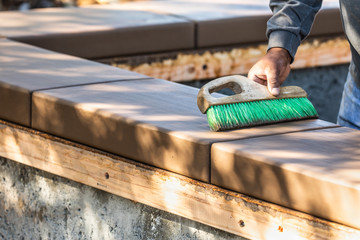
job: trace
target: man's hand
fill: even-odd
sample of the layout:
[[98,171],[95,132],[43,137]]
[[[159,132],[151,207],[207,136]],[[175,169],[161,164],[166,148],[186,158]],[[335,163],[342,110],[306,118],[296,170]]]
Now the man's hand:
[[290,72],[290,67],[291,57],[287,50],[280,48],[271,48],[264,57],[261,58],[250,70],[248,74],[248,78],[256,82],[268,87],[270,93],[275,96],[279,95],[280,91],[280,86],[286,79]]

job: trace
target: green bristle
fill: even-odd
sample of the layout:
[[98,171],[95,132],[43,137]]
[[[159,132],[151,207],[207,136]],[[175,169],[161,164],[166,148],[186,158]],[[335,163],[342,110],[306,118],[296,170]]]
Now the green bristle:
[[305,98],[292,98],[276,99],[248,102],[211,106],[207,111],[207,118],[211,130],[215,131],[245,127],[270,123],[310,118],[317,118],[318,115],[315,109],[309,100]]

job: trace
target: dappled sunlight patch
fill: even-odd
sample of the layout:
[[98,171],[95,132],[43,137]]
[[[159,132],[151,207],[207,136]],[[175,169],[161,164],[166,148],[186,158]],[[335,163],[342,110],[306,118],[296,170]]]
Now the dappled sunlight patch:
[[7,189],[6,193],[4,196],[5,200],[0,206],[3,205],[4,210],[11,209],[15,209],[16,213],[20,216],[22,216],[26,206],[19,196],[18,189],[11,186],[14,184],[11,180],[13,180],[11,176],[6,175],[1,177],[4,179],[1,183],[4,186],[0,187],[3,189]]
[[177,208],[181,202],[178,192],[182,191],[184,187],[179,183],[181,182],[176,180],[178,179],[173,178],[169,178],[162,186],[162,194],[161,198],[162,198],[166,208],[173,209]]
[[[318,153],[319,154],[309,153],[307,152],[302,150],[296,151],[287,150],[285,145],[284,148],[284,149],[280,151],[278,149],[274,150],[265,150],[261,152],[261,155],[264,156],[271,156],[275,155],[280,159],[289,159],[293,158],[296,159],[301,157],[303,160],[303,162],[311,161],[312,160],[316,160],[327,159],[327,157],[322,154]],[[283,165],[286,166],[286,165],[287,164]]]
[[106,117],[113,116],[115,111],[116,113],[120,112],[123,114],[132,114],[137,113],[142,110],[146,108],[145,106],[135,105],[126,104],[110,103],[89,102],[85,102],[87,103],[82,103],[74,104],[75,108],[79,108],[79,114],[84,111],[95,112],[101,112],[102,115]]

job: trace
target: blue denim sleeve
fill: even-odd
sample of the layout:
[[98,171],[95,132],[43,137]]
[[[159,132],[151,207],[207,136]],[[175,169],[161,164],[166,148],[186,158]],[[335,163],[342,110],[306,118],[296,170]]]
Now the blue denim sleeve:
[[268,43],[268,50],[274,47],[278,47],[285,48],[290,54],[293,60],[296,53],[297,49],[301,42],[309,33],[315,17],[321,6],[323,0],[271,0],[269,5],[274,15],[269,20],[267,24],[267,30],[266,34],[269,40]]

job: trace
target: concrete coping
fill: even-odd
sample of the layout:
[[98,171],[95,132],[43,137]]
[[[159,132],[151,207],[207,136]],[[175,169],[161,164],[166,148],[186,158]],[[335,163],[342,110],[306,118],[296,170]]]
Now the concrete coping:
[[[271,161],[272,155],[262,154],[262,143],[271,146],[276,141],[282,142],[281,146],[292,148],[300,151],[303,146],[312,150],[315,156],[326,159],[330,151],[323,151],[323,146],[330,142],[334,152],[344,152],[348,149],[356,151],[358,144],[356,135],[349,130],[321,130],[331,128],[337,129],[335,125],[319,120],[313,120],[287,123],[219,133],[209,133],[204,116],[200,114],[196,106],[197,89],[157,79],[151,79],[138,74],[30,46],[5,39],[0,39],[0,45],[3,45],[0,76],[0,90],[1,118],[97,148],[203,181],[224,187],[237,189],[224,180],[228,173],[215,169],[218,164],[228,170],[228,164],[221,154],[214,156],[218,146],[236,146],[230,152],[235,160],[263,161],[271,166],[286,172],[284,165]],[[344,220],[314,212],[319,216],[357,227],[356,223],[347,221],[353,217],[347,209],[344,213]],[[322,138],[314,144],[298,141],[297,135],[306,138],[314,136],[321,131],[330,138]],[[276,157],[285,161],[304,160],[301,154],[283,158],[281,154],[286,154],[285,150],[277,148]],[[337,139],[342,131],[350,134],[350,146],[339,143]],[[331,184],[335,184],[337,194],[347,190],[343,183],[330,180]],[[319,177],[321,186],[328,184],[332,171]],[[191,31],[192,22],[179,21],[187,30]],[[288,207],[311,213],[314,213],[295,204]],[[256,158],[241,151],[249,151],[254,146]],[[277,202],[264,193],[263,197],[267,200],[286,205],[283,201]],[[338,166],[346,167],[347,161],[337,161]],[[343,155],[352,162],[358,156]],[[357,187],[351,189],[351,194],[359,195]],[[257,179],[245,179],[258,186]],[[280,182],[279,197],[285,191]],[[250,147],[245,149],[236,149],[243,144]],[[349,166],[357,171],[357,164]],[[295,140],[283,142],[288,137]],[[301,164],[310,167],[305,160]],[[268,182],[270,193],[272,184]],[[300,171],[300,176],[307,175]],[[348,202],[341,202],[342,207]],[[271,152],[271,148],[266,149]]]
[[[178,0],[174,1],[144,1],[106,6],[93,6],[77,8],[59,8],[35,10],[24,12],[0,12],[0,34],[11,39],[63,53],[92,59],[179,50],[262,42],[267,40],[265,35],[266,23],[271,14],[267,1],[263,0],[250,3],[246,1],[215,1],[207,2],[199,0]],[[310,36],[339,34],[343,32],[340,18],[339,7],[334,1],[329,0],[323,2],[323,7],[316,19],[313,27]]]

